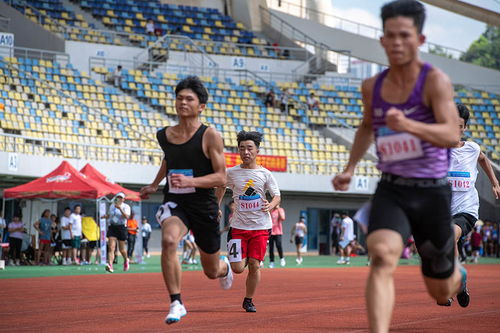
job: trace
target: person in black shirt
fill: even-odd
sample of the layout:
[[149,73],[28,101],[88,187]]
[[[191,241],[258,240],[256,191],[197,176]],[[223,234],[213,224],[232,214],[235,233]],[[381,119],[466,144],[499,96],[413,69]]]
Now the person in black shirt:
[[188,230],[192,231],[199,250],[204,274],[211,279],[219,278],[222,289],[230,289],[232,282],[232,273],[227,258],[219,259],[220,237],[218,218],[219,208],[213,188],[223,186],[226,181],[226,172],[222,136],[213,128],[208,127],[200,122],[199,115],[205,108],[208,98],[208,93],[203,84],[197,77],[188,77],[178,83],[175,92],[176,97],[175,106],[179,121],[178,125],[163,128],[157,132],[157,139],[165,155],[160,168],[153,183],[141,189],[141,196],[145,199],[151,194],[156,192],[161,181],[166,177],[167,181],[164,190],[164,200],[156,215],[158,221],[162,228],[162,273],[171,298],[170,310],[165,320],[168,325],[177,322],[187,313],[180,296],[181,288],[181,268],[176,251],[179,243]]

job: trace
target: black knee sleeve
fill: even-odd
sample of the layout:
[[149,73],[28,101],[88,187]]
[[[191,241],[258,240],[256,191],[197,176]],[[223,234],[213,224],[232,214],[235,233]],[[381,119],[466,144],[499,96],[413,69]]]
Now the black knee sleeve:
[[453,274],[455,262],[454,253],[454,238],[452,234],[441,248],[436,247],[430,240],[426,240],[419,248],[419,253],[422,259],[422,272],[424,276],[439,279],[445,279],[449,277]]

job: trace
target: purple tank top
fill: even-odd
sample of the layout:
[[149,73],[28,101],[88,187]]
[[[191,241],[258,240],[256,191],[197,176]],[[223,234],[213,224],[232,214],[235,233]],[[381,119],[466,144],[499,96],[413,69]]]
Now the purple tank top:
[[408,118],[425,123],[436,123],[432,110],[424,105],[422,98],[424,86],[427,75],[432,67],[429,63],[424,63],[414,87],[407,101],[401,104],[394,104],[388,103],[382,99],[381,92],[383,80],[387,75],[388,69],[379,74],[375,83],[372,104],[373,129],[376,141],[377,153],[379,160],[377,167],[383,172],[409,178],[441,178],[446,176],[449,163],[449,151],[445,148],[439,148],[408,133],[391,131],[386,125],[385,120],[386,112],[392,107],[402,110]]

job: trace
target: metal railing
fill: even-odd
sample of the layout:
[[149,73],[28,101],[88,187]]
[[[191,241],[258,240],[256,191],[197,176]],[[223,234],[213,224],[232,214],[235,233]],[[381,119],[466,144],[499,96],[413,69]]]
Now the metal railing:
[[0,57],[7,57],[26,58],[42,60],[48,60],[55,61],[61,65],[65,66],[70,63],[70,57],[68,54],[60,52],[52,51],[37,49],[18,47],[11,48],[2,46],[0,49]]
[[[315,56],[308,62],[309,72],[313,71],[323,73],[328,70],[333,63],[339,65],[341,61],[341,57],[346,57],[348,66],[347,71],[349,74],[350,70],[351,51],[349,50],[334,49],[327,45],[316,40],[282,19],[265,8],[261,6],[259,7],[263,25],[278,32],[282,35],[296,43],[313,54]],[[297,71],[305,65],[303,63],[294,70]]]
[[0,16],[0,31],[6,32],[10,30],[10,18],[2,16]]
[[[303,5],[280,0],[281,6],[278,6],[276,1],[268,0],[267,3],[269,8],[283,12],[292,15],[311,20],[318,21],[322,24],[342,30],[375,39],[378,39],[383,33],[382,29],[379,28],[343,18],[316,10]],[[465,51],[431,42],[427,42],[421,47],[421,51],[431,53],[438,50],[442,52],[442,54],[448,55],[455,59],[459,59],[464,52]]]
[[162,150],[156,149],[151,149],[124,147],[120,147],[92,144],[70,142],[54,139],[40,138],[0,133],[0,151],[23,153],[27,154],[91,160],[101,160],[110,162],[148,164],[152,164],[155,160],[160,161],[163,156]]

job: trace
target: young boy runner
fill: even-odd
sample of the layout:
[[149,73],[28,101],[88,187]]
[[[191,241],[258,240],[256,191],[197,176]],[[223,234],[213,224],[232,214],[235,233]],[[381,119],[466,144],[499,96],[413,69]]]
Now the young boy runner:
[[[472,230],[479,216],[479,197],[475,185],[478,173],[477,164],[479,163],[488,177],[492,185],[492,191],[497,200],[500,195],[500,186],[495,174],[487,157],[481,151],[479,145],[471,141],[460,141],[455,147],[451,149],[450,162],[450,168],[448,174],[448,180],[451,186],[452,190],[451,213],[453,217],[455,240],[455,252],[458,256],[458,249],[457,244],[462,237],[468,235]],[[464,135],[470,115],[468,108],[462,104],[457,104],[459,119],[459,126],[462,136]],[[460,306],[465,307],[469,306],[470,298],[468,289],[464,287],[463,291],[457,294],[457,299]],[[447,306],[451,305],[452,299],[451,298],[447,304],[441,304]]]
[[151,194],[156,192],[161,181],[166,177],[167,181],[163,190],[164,194],[163,205],[159,208],[156,217],[162,228],[162,251],[161,260],[163,277],[170,296],[170,309],[165,321],[168,325],[177,322],[188,313],[181,299],[181,266],[177,256],[177,248],[181,240],[188,231],[192,231],[200,253],[200,260],[205,275],[210,279],[219,279],[222,289],[230,289],[233,277],[227,258],[220,260],[220,233],[218,219],[218,206],[214,188],[226,183],[226,172],[222,137],[216,130],[201,123],[198,116],[204,110],[208,99],[208,92],[199,78],[191,76],[179,82],[175,90],[175,106],[180,124],[157,131],[157,139],[165,155],[160,168],[152,184],[141,188],[141,198],[147,198]]
[[[242,307],[248,312],[257,312],[252,300],[260,279],[260,264],[263,260],[266,252],[267,244],[272,226],[272,220],[269,212],[280,203],[280,192],[276,181],[270,171],[257,164],[256,160],[262,138],[262,134],[258,132],[250,132],[240,131],[237,136],[239,152],[242,163],[227,170],[227,181],[226,186],[232,190],[233,199],[236,204],[236,209],[230,221],[231,228],[228,233],[228,256],[234,273],[241,274],[248,265],[248,273],[246,283],[246,292]],[[217,190],[217,196],[220,202],[224,195],[226,188],[222,187]],[[273,198],[270,204],[266,199],[266,192],[270,193]]]
[[364,81],[362,87],[364,110],[363,120],[357,131],[346,168],[332,180],[336,190],[347,190],[356,166],[375,137],[379,161],[377,167],[383,172],[372,202],[368,229],[367,244],[371,259],[370,271],[366,289],[366,300],[370,330],[374,332],[388,332],[395,299],[393,274],[403,250],[404,243],[412,233],[422,259],[422,272],[428,293],[440,304],[447,303],[449,298],[465,289],[466,271],[456,261],[454,249],[454,234],[451,223],[451,190],[446,177],[449,164],[449,149],[459,142],[458,117],[453,99],[453,88],[447,76],[438,69],[420,60],[418,49],[426,40],[422,32],[425,16],[425,9],[421,3],[413,0],[398,0],[386,4],[382,7],[383,35],[380,40],[388,59],[389,68],[381,73]]

